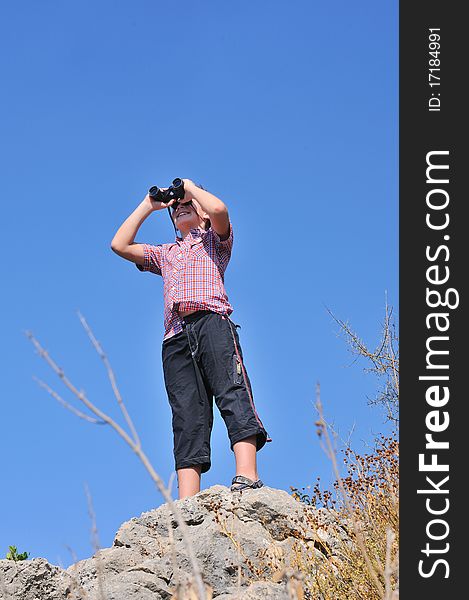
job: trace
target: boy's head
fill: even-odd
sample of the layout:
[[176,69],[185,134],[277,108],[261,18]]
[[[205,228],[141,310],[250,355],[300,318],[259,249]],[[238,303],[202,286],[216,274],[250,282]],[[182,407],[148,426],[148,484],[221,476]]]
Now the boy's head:
[[[191,228],[196,228],[201,227],[206,230],[208,230],[210,226],[210,221],[209,216],[195,199],[193,199],[185,203],[178,203],[177,208],[172,211],[172,218],[176,228],[180,230],[183,233],[188,233]],[[197,185],[202,189],[205,189],[199,184]]]

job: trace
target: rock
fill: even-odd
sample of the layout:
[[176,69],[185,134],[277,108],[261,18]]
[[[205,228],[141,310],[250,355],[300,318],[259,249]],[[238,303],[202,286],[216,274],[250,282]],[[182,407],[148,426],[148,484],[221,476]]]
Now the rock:
[[287,600],[289,597],[286,591],[285,585],[268,582],[255,582],[246,588],[242,588],[238,594],[237,588],[229,588],[228,593],[224,593],[217,596],[217,600]]
[[[213,598],[255,600],[267,597],[271,600],[287,600],[289,596],[286,572],[294,573],[292,558],[299,552],[313,552],[317,560],[322,560],[347,536],[345,528],[338,527],[336,517],[323,509],[316,509],[298,502],[286,492],[265,486],[259,489],[248,489],[234,494],[225,486],[215,485],[190,498],[176,501],[188,526],[191,543],[205,583],[211,591]],[[79,561],[65,570],[50,564],[43,558],[21,561],[0,560],[0,600],[169,600],[176,590],[190,584],[192,568],[179,526],[166,503],[157,508],[132,519],[121,526],[115,536],[112,547],[97,551],[92,557]]]
[[7,600],[46,600],[62,600],[70,578],[60,567],[49,564],[45,558],[35,558],[31,560],[16,561],[4,559],[0,560],[0,598]]

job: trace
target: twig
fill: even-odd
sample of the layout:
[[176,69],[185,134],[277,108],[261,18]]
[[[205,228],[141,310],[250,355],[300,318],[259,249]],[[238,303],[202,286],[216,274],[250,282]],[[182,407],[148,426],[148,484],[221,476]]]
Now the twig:
[[88,512],[91,522],[91,539],[96,558],[97,575],[98,583],[99,600],[106,600],[104,593],[103,582],[103,573],[102,562],[100,554],[100,547],[95,515],[93,507],[91,495],[87,484],[85,482],[84,486],[87,499]]
[[[88,592],[87,592],[79,582],[77,576],[73,574],[67,570],[67,572],[71,579],[72,583],[72,591],[77,591],[80,595],[75,596],[75,600],[88,600],[89,596]],[[78,557],[73,549],[67,544],[65,544],[66,549],[68,550],[72,558],[74,564],[71,565],[72,569],[74,569],[75,565],[78,561]]]
[[47,351],[43,349],[39,342],[29,330],[25,333],[36,349],[40,357],[44,359],[51,368],[57,375],[68,389],[96,415],[102,420],[109,424],[137,455],[157,487],[170,507],[181,528],[181,532],[187,551],[201,600],[206,599],[206,592],[200,568],[196,559],[190,538],[189,530],[179,509],[175,504],[171,496],[159,475],[157,474],[150,461],[142,449],[137,437],[137,443],[132,439],[123,428],[118,425],[112,418],[98,408],[87,398],[85,393],[77,389],[68,378],[63,369],[59,367],[49,355]]
[[73,563],[75,563],[78,561],[78,557],[73,549],[67,544],[65,544],[66,549],[68,550],[72,558]]
[[85,319],[78,310],[79,319],[98,354],[103,361],[106,368],[107,372],[114,394],[133,436],[134,442],[137,446],[142,445],[133,423],[127,411],[118,388],[113,370],[107,357],[98,341],[92,332]]
[[106,422],[102,420],[97,420],[90,416],[83,413],[67,402],[61,398],[61,396],[51,388],[46,383],[34,376],[33,377],[34,380],[49,393],[60,403],[66,408],[72,412],[77,416],[91,423],[96,424],[106,424]]
[[347,323],[336,317],[328,307],[325,308],[329,314],[340,327],[341,331],[345,334],[351,351],[356,357],[363,357],[372,363],[372,367],[364,368],[364,372],[371,372],[381,377],[386,376],[384,387],[379,393],[377,399],[369,400],[369,404],[380,404],[384,406],[388,420],[398,425],[399,419],[398,409],[399,405],[399,356],[393,344],[398,341],[393,320],[393,309],[388,305],[386,294],[384,323],[382,325],[382,337],[376,350],[371,351]]

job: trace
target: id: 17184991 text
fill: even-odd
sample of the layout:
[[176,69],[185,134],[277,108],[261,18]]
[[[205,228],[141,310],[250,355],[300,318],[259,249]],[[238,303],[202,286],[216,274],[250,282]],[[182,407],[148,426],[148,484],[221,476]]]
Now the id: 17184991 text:
[[428,62],[428,81],[431,91],[431,95],[428,101],[428,110],[432,112],[437,112],[441,110],[440,86],[440,58],[439,58],[441,50],[440,37],[440,28],[430,28],[428,31],[428,51],[429,55]]

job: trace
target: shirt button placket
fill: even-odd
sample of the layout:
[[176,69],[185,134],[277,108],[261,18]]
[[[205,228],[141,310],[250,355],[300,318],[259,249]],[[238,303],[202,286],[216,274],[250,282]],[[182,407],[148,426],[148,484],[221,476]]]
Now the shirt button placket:
[[175,265],[172,271],[173,274],[172,279],[172,287],[171,289],[173,293],[173,296],[175,296],[176,289],[177,285],[177,277],[178,269]]

